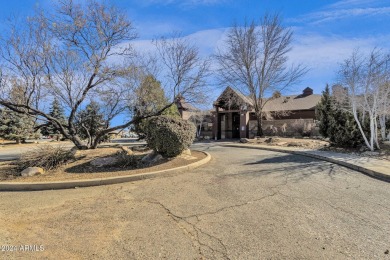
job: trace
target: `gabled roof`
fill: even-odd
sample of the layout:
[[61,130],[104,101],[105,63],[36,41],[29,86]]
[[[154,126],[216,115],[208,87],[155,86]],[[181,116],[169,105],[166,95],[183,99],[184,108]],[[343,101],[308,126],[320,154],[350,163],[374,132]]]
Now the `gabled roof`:
[[[321,99],[321,95],[317,94],[313,94],[313,90],[308,87],[304,89],[302,94],[298,95],[283,96],[276,98],[267,98],[263,100],[266,102],[263,109],[264,112],[279,111],[287,111],[308,110],[312,110],[319,103]],[[215,103],[218,104],[222,102],[231,95],[233,95],[239,99],[239,105],[246,104],[253,107],[253,103],[250,98],[237,91],[230,87],[227,87],[219,97]]]
[[252,105],[250,98],[244,95],[240,92],[235,90],[229,86],[222,92],[222,93],[218,98],[215,103],[219,103],[224,101],[232,95],[237,97],[238,98],[240,102],[237,102],[243,104]]
[[316,105],[320,102],[321,98],[321,95],[317,94],[314,94],[310,95],[300,95],[282,96],[278,98],[270,99],[267,101],[263,109],[264,112],[279,111],[310,110],[314,109]]

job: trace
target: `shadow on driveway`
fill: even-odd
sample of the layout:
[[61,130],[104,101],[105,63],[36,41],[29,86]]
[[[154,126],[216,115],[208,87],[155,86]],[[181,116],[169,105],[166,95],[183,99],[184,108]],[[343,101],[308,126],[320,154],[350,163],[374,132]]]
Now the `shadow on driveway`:
[[[335,167],[340,168],[338,172],[345,167],[335,165],[331,163],[303,156],[290,154],[285,154],[287,155],[269,157],[256,161],[246,163],[242,165],[251,166],[259,165],[258,169],[253,170],[235,174],[233,175],[240,176],[238,175],[247,176],[260,176],[273,175],[285,178],[288,178],[293,181],[300,181],[305,179],[315,174],[325,174],[333,180],[335,176]],[[280,175],[281,172],[284,175]]]

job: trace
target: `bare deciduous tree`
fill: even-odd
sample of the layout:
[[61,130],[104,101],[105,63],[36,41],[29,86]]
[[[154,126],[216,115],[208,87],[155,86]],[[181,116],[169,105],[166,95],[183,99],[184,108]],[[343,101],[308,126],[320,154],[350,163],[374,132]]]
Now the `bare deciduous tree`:
[[[108,58],[128,55],[129,48],[118,48],[119,44],[126,42],[135,38],[135,34],[131,23],[124,14],[114,7],[104,5],[96,1],[89,1],[84,5],[78,5],[69,0],[63,0],[57,7],[57,11],[51,15],[42,12],[27,21],[27,27],[14,27],[8,35],[3,35],[0,54],[5,61],[2,71],[6,81],[2,81],[1,90],[0,104],[20,113],[25,113],[51,123],[59,129],[63,135],[73,141],[77,147],[84,148],[85,146],[78,136],[74,125],[76,113],[92,92],[102,93],[103,87],[120,77],[126,72],[125,67],[109,62]],[[69,113],[67,124],[61,123],[57,118],[53,118],[45,111],[44,104],[56,96],[65,105]],[[24,102],[15,103],[8,98],[9,89],[15,85],[20,85],[24,90]]]
[[167,90],[166,92],[175,99],[178,97],[185,97],[187,102],[196,103],[203,103],[207,95],[205,88],[207,85],[207,79],[210,74],[210,64],[208,59],[202,59],[198,48],[190,42],[188,38],[183,37],[179,34],[174,34],[169,39],[164,37],[154,40],[158,55],[158,59],[162,66],[161,72],[163,76],[161,80]]
[[[352,55],[341,64],[339,73],[340,83],[348,89],[348,97],[351,109],[367,147],[372,151],[376,148],[380,149],[378,138],[378,118],[381,123],[384,138],[386,133],[385,125],[381,122],[387,118],[390,107],[388,98],[390,90],[390,56],[377,49],[373,49],[369,55],[362,54],[359,50],[354,51]],[[363,129],[366,115],[368,116],[369,124],[369,132],[367,135]]]
[[[142,80],[140,76],[142,68],[124,61],[129,61],[133,54],[129,41],[136,38],[133,26],[122,10],[92,0],[79,5],[70,0],[62,0],[52,13],[41,12],[31,18],[24,24],[14,24],[9,32],[5,32],[1,35],[0,58],[0,104],[16,112],[34,117],[43,124],[51,123],[67,138],[71,140],[78,148],[95,148],[103,137],[110,132],[128,127],[141,118],[133,118],[115,126],[109,125],[112,119],[125,111],[130,105],[135,103],[134,90],[136,85]],[[100,103],[105,110],[106,127],[97,133],[93,141],[86,144],[79,137],[75,124],[78,111],[84,107],[86,102],[92,99]],[[67,112],[68,119],[66,124],[48,114],[46,105],[55,98],[59,99]],[[22,89],[23,98],[15,102],[11,97],[12,89],[17,86]],[[166,107],[155,113],[160,114]]]
[[225,45],[218,53],[215,57],[219,64],[219,74],[222,82],[229,84],[242,93],[249,96],[253,104],[257,120],[257,135],[262,136],[262,125],[263,109],[268,100],[265,96],[275,91],[281,91],[292,85],[297,83],[302,76],[306,73],[307,69],[300,65],[289,67],[287,53],[291,51],[292,31],[282,25],[280,15],[265,15],[257,25],[253,20],[250,24],[246,23],[243,26],[235,25],[229,31]]

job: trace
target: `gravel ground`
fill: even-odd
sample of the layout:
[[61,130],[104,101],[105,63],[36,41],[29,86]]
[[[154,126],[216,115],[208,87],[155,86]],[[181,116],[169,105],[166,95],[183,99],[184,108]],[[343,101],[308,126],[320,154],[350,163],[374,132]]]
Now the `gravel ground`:
[[315,149],[340,153],[344,153],[361,156],[384,160],[390,160],[390,143],[385,143],[381,144],[381,149],[373,152],[369,151],[367,147],[363,144],[361,147],[351,148],[347,148],[337,147],[331,146],[329,142],[317,139],[294,138],[272,137],[266,137],[268,138],[250,139],[246,139],[249,144],[257,145],[256,144],[272,146],[291,147],[306,149]]

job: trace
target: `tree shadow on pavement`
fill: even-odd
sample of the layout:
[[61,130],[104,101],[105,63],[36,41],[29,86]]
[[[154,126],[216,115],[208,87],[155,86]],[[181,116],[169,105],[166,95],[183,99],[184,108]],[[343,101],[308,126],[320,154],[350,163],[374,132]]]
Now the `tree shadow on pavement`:
[[[297,155],[288,154],[281,156],[274,156],[269,158],[265,158],[257,161],[245,163],[244,165],[262,165],[257,169],[252,171],[248,171],[237,174],[244,176],[260,176],[275,175],[275,177],[288,178],[292,181],[300,181],[305,179],[315,174],[320,175],[326,174],[330,179],[334,179],[336,173],[335,168],[343,168],[339,166],[328,162],[327,162],[312,158]],[[337,171],[338,174],[341,171]]]

